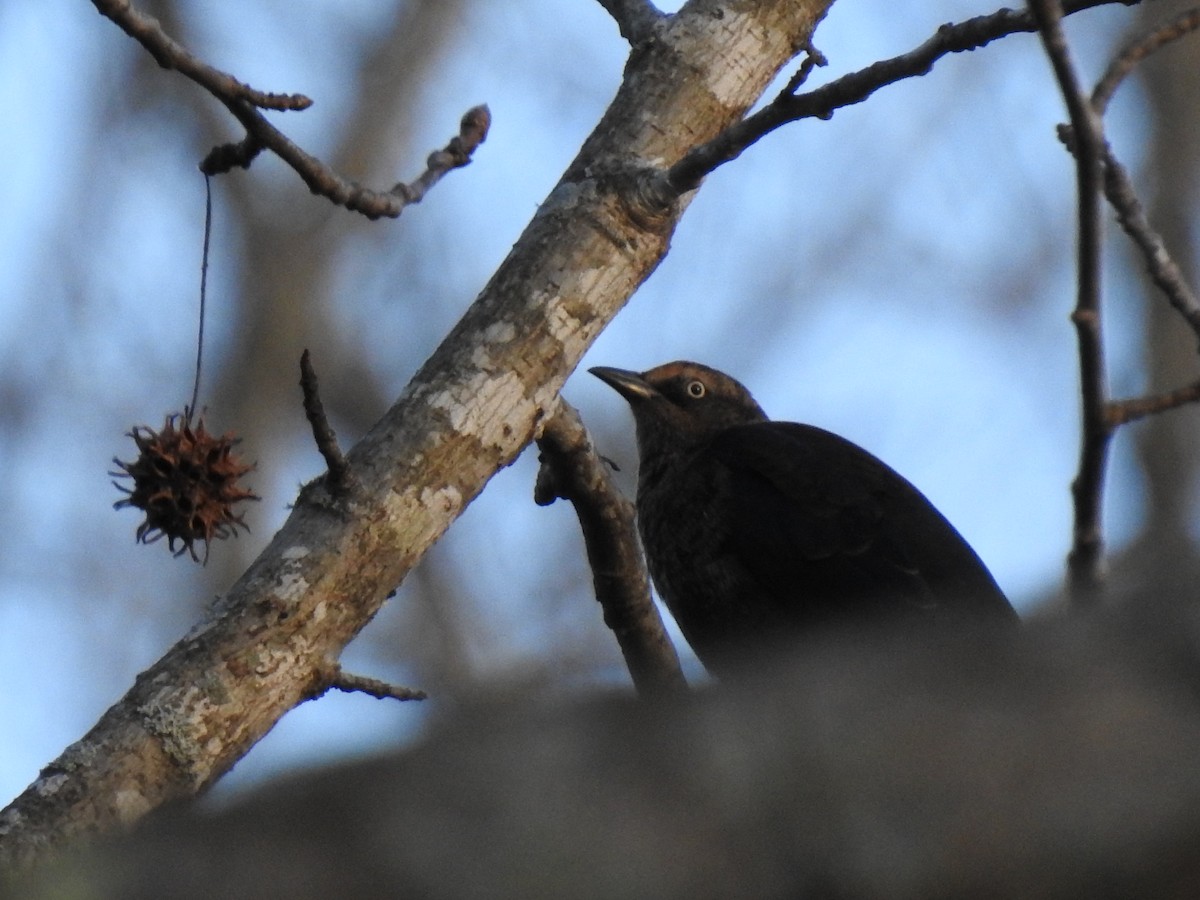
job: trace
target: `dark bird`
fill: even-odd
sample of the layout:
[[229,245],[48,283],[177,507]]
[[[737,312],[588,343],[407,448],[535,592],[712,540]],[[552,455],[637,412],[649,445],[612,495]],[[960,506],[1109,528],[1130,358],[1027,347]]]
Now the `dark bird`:
[[640,531],[654,585],[697,655],[713,674],[724,675],[742,658],[755,656],[786,639],[828,627],[857,623],[1012,624],[1017,617],[987,568],[958,532],[912,484],[869,452],[832,433],[810,425],[770,421],[746,388],[728,375],[694,362],[673,362],[640,373],[602,366],[589,370],[627,399],[634,415],[639,456],[637,511]]

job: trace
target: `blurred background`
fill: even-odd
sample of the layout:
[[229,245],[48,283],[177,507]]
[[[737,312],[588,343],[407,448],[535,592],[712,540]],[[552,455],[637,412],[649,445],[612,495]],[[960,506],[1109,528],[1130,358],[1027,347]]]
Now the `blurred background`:
[[[236,429],[257,470],[248,481],[264,499],[247,511],[252,533],[214,546],[207,568],[133,541],[138,513],[112,510],[111,457],[133,458],[132,426],[156,427],[191,397],[205,188],[196,164],[213,145],[243,136],[223,106],[179,75],[167,72],[84,0],[0,0],[0,165],[0,626],[0,801],[6,802],[95,721],[246,567],[283,521],[299,485],[324,470],[300,406],[298,356],[310,348],[335,429],[347,447],[374,423],[486,282],[616,92],[627,48],[598,2],[550,0],[220,0],[138,3],[202,58],[262,90],[307,93],[316,104],[307,112],[271,115],[289,136],[343,173],[380,189],[416,176],[472,104],[489,103],[494,127],[472,165],[451,175],[397,221],[369,222],[314,196],[271,155],[216,181],[202,406],[214,431]],[[676,233],[671,254],[583,361],[639,369],[681,357],[707,362],[741,378],[773,417],[817,423],[866,446],[917,483],[975,546],[1024,615],[1055,607],[1072,530],[1069,490],[1078,455],[1077,361],[1069,313],[1074,301],[1074,184],[1072,164],[1053,133],[1066,114],[1036,36],[1022,35],[940,61],[929,76],[882,89],[866,103],[778,131],[710,177]],[[217,789],[218,796],[286,769],[412,741],[430,714],[504,690],[573,691],[628,682],[594,600],[576,522],[568,505],[533,506],[534,451],[496,477],[345,654],[347,668],[431,691],[425,706],[335,694],[293,710]],[[1114,444],[1105,515],[1116,594],[1165,572],[1184,582],[1197,573],[1196,410],[1184,410],[1121,431]],[[1196,38],[1165,50],[1120,91],[1108,119],[1109,135],[1177,258],[1194,276],[1198,127]],[[1195,339],[1145,285],[1140,263],[1112,227],[1105,268],[1109,376],[1115,397],[1173,387],[1196,378]],[[980,0],[897,4],[892,0],[841,0],[814,39],[831,63],[809,86],[916,47],[942,24],[993,10]],[[1067,31],[1090,84],[1123,40],[1183,6],[1164,0],[1132,10],[1117,6],[1072,16]],[[626,404],[581,369],[565,387],[632,492],[636,461]]]

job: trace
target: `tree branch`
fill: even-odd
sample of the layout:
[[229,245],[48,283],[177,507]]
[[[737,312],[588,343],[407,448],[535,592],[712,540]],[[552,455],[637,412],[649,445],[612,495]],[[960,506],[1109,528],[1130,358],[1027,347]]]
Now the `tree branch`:
[[475,149],[485,140],[490,124],[490,112],[486,105],[472,107],[461,117],[459,134],[451,138],[446,147],[428,156],[426,171],[410,184],[398,183],[386,192],[373,191],[339,175],[318,159],[307,153],[276,129],[258,112],[246,104],[234,101],[225,104],[249,132],[243,141],[214,147],[199,166],[208,175],[219,174],[237,166],[246,168],[262,149],[270,149],[294,169],[311,191],[370,219],[399,216],[407,206],[421,201],[428,190],[450,170],[468,165]]
[[617,24],[621,35],[632,46],[640,45],[651,37],[656,26],[665,16],[648,0],[599,0],[601,6],[610,14]]
[[[912,51],[868,66],[801,95],[793,94],[801,78],[794,79],[770,104],[728,128],[712,140],[694,147],[669,169],[665,179],[674,192],[681,194],[695,188],[703,177],[721,165],[736,158],[751,145],[781,126],[805,118],[829,119],[837,109],[863,102],[882,87],[910,78],[928,74],[938,60],[949,54],[975,50],[1009,34],[1035,32],[1038,28],[1030,12],[1004,8],[991,14],[941,26],[934,35]],[[1140,0],[1074,0],[1063,5],[1067,14],[1098,6],[1111,4],[1134,5]]]
[[1107,406],[1106,417],[1110,427],[1115,428],[1148,416],[1172,410],[1188,404],[1200,402],[1200,380],[1175,390],[1144,397],[1111,402]]
[[[1161,237],[1151,226],[1126,171],[1106,144],[1104,150],[1104,185],[1105,195],[1116,212],[1120,224],[1142,253],[1150,276],[1195,333],[1200,338],[1200,304],[1180,270],[1170,255]],[[1185,12],[1164,25],[1158,26],[1128,44],[1109,65],[1091,94],[1091,105],[1098,115],[1103,115],[1117,88],[1141,61],[1168,44],[1200,28],[1200,6]],[[1064,128],[1059,137],[1074,154],[1073,131]]]
[[428,694],[424,691],[391,684],[382,680],[345,672],[340,665],[335,663],[330,665],[325,675],[326,680],[322,694],[326,690],[336,690],[348,693],[363,693],[378,699],[393,699],[403,701],[422,701],[428,699]]
[[1200,27],[1200,9],[1192,10],[1129,44],[1111,63],[1088,99],[1084,95],[1070,63],[1054,3],[1042,1],[1031,5],[1045,24],[1043,35],[1073,123],[1059,127],[1059,137],[1075,158],[1079,185],[1079,294],[1072,318],[1078,328],[1083,406],[1083,433],[1079,471],[1072,487],[1075,505],[1075,538],[1068,562],[1072,597],[1077,605],[1095,602],[1102,577],[1101,514],[1107,451],[1113,432],[1123,424],[1200,400],[1200,382],[1160,394],[1116,402],[1108,401],[1104,370],[1100,312],[1100,247],[1102,236],[1096,180],[1102,172],[1104,193],[1116,212],[1118,220],[1143,255],[1150,276],[1193,331],[1200,338],[1200,303],[1171,257],[1160,235],[1151,227],[1129,177],[1104,138],[1101,115],[1120,83],[1139,62],[1162,46]]
[[[1115,212],[1119,223],[1144,256],[1148,274],[1193,331],[1200,337],[1200,304],[1158,233],[1150,224],[1127,171],[1115,156],[1106,141],[1104,148],[1104,193]],[[1073,156],[1076,152],[1073,129],[1068,125],[1059,125],[1059,139]]]
[[301,375],[300,384],[302,389],[304,410],[312,429],[316,446],[327,464],[329,486],[332,492],[337,493],[346,487],[351,473],[337,442],[336,434],[329,423],[320,397],[317,377],[312,365],[309,350],[305,348],[300,359]]
[[426,172],[410,184],[400,183],[383,192],[373,191],[341,176],[317,158],[307,153],[267,121],[258,109],[304,110],[313,102],[303,95],[264,93],[207,64],[169,37],[155,18],[136,9],[129,0],[91,0],[98,10],[146,48],[160,65],[180,72],[219,99],[247,130],[245,139],[213,148],[201,163],[201,170],[208,175],[223,173],[234,167],[246,168],[263,149],[269,149],[295,170],[312,192],[369,218],[398,217],[407,205],[419,202],[427,190],[451,169],[468,165],[475,149],[485,140],[491,117],[486,106],[476,106],[462,116],[459,135],[451,139],[445,148],[429,156]]
[[1105,195],[1116,212],[1119,223],[1142,253],[1150,277],[1196,335],[1200,339],[1200,304],[1180,269],[1174,261],[1159,234],[1150,224],[1126,170],[1115,157],[1110,148],[1105,146],[1104,177]]
[[678,658],[650,594],[649,581],[636,529],[634,506],[620,493],[603,459],[597,453],[576,409],[560,399],[558,407],[547,418],[537,439],[541,463],[535,490],[535,503],[545,507],[559,498],[571,501],[579,518],[597,598],[603,609],[605,623],[614,633],[638,693],[649,696],[687,689]]
[[308,109],[313,101],[304,95],[261,92],[243,83],[232,76],[205,63],[167,35],[156,18],[140,11],[128,0],[91,0],[99,12],[144,46],[162,68],[179,72],[198,84],[215,96],[228,101],[242,101],[255,107],[283,111]]
[[1091,103],[1099,115],[1104,114],[1111,99],[1118,87],[1140,62],[1162,47],[1200,28],[1200,6],[1183,13],[1164,25],[1156,27],[1128,44],[1110,64],[1092,92]]

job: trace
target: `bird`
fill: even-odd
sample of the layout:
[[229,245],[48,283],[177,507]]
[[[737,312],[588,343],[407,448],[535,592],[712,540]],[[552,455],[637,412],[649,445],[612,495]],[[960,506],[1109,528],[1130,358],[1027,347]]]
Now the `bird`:
[[846,439],[813,425],[770,420],[748,390],[731,376],[699,363],[678,360],[640,372],[599,366],[588,370],[622,396],[632,409],[639,458],[636,503],[638,528],[653,583],[699,660],[719,680],[767,651],[834,627],[898,624],[1000,628],[1017,623],[1017,614],[983,562],[956,529],[915,486],[877,457]]

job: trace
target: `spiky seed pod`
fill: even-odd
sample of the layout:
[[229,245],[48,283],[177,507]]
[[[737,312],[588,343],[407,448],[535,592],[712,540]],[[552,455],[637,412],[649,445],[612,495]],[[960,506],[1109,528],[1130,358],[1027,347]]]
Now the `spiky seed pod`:
[[[194,541],[205,541],[204,563],[208,557],[211,541],[238,535],[238,527],[247,528],[241,516],[233,511],[234,503],[261,498],[237,483],[254,466],[245,464],[232,452],[237,441],[231,431],[218,438],[206,430],[202,418],[192,425],[184,415],[167,415],[163,428],[157,432],[146,426],[135,426],[130,433],[139,450],[139,457],[131,462],[112,460],[120,471],[110,472],[114,477],[132,479],[132,490],[114,481],[114,485],[129,495],[114,504],[114,508],[135,507],[145,512],[145,520],[137,527],[136,540],[149,544],[166,535],[171,551],[177,556],[187,552],[199,563]],[[178,551],[174,546],[176,539],[183,543]]]

